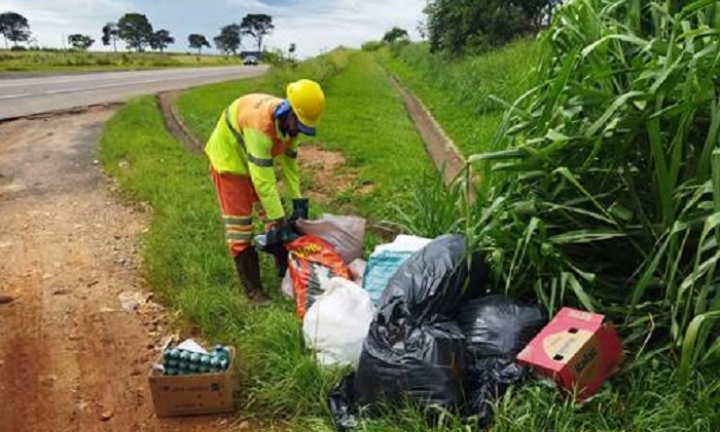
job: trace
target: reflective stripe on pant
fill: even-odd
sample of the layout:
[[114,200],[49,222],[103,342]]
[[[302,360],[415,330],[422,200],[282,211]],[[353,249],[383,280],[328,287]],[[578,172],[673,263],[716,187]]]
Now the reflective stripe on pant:
[[253,236],[253,216],[254,204],[260,201],[249,177],[226,173],[219,174],[211,166],[210,171],[211,178],[215,186],[218,200],[222,213],[223,220],[225,225],[226,239],[230,251],[234,257],[251,247]]

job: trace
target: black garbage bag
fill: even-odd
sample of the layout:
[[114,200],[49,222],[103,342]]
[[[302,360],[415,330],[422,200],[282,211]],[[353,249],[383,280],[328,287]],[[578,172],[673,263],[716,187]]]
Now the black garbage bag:
[[508,297],[497,295],[491,295],[469,301],[463,305],[457,320],[466,338],[468,353],[468,369],[464,387],[467,397],[463,412],[465,417],[477,416],[479,428],[486,428],[491,420],[492,410],[491,403],[503,395],[509,386],[521,383],[529,374],[528,369],[516,363],[515,357],[548,322],[548,314],[539,306],[525,305]]
[[471,254],[468,283],[462,298],[461,303],[464,304],[469,301],[485,296],[489,294],[488,290],[490,279],[490,269],[483,254],[478,251],[476,251]]
[[465,239],[458,235],[446,235],[437,238],[407,259],[390,279],[378,303],[378,326],[402,325],[406,319],[416,323],[427,323],[453,319],[458,313],[464,286],[469,274],[465,260]]
[[380,334],[371,330],[365,342],[358,367],[356,382],[358,393],[358,402],[362,405],[383,402],[398,404],[406,403],[437,405],[444,407],[451,407],[460,401],[462,394],[462,382],[465,370],[465,344],[463,334],[453,321],[408,328],[406,333],[397,340],[387,340]]
[[380,300],[376,317],[371,324],[363,348],[356,377],[358,404],[365,405],[381,402],[400,404],[405,403],[437,405],[445,407],[456,406],[461,400],[466,357],[464,336],[454,319],[458,311],[468,273],[465,261],[465,242],[463,236],[447,235],[438,238],[406,260],[390,280]]
[[520,365],[512,359],[498,356],[482,358],[475,357],[469,364],[465,382],[465,389],[467,398],[462,410],[462,414],[465,419],[476,417],[479,429],[484,429],[488,427],[492,418],[492,402],[500,398],[510,386],[521,384],[529,375],[529,369]]
[[[528,306],[506,297],[487,294],[488,269],[479,253],[472,254],[469,276],[463,236],[442,236],[408,259],[390,280],[378,304],[378,311],[365,340],[357,373],[347,377],[334,389],[329,402],[336,429],[344,431],[356,428],[357,407],[372,406],[379,401],[399,405],[404,403],[436,405],[459,412],[466,418],[475,417],[483,429],[491,419],[492,407],[491,402],[502,396],[509,386],[520,382],[528,376],[528,370],[514,362],[515,356],[548,321],[547,313],[537,306]],[[463,292],[467,280],[469,289]]]
[[526,305],[508,297],[500,295],[489,295],[465,303],[462,307],[457,321],[467,339],[468,347],[473,353],[482,356],[489,356],[498,355],[515,357],[548,322],[548,313],[539,306]]
[[342,432],[354,430],[357,426],[356,396],[355,393],[355,373],[353,372],[345,377],[334,387],[329,396],[328,402],[330,411],[332,415],[335,429]]

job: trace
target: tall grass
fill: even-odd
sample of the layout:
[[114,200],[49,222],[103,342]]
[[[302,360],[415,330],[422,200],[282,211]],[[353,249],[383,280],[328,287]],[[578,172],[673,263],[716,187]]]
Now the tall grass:
[[544,36],[536,86],[517,99],[507,111],[492,147],[505,150],[471,156],[470,163],[482,163],[488,169],[484,184],[484,206],[500,202],[489,224],[478,226],[485,248],[500,256],[498,269],[506,291],[519,295],[536,295],[554,311],[563,303],[606,312],[624,324],[622,330],[634,350],[648,340],[647,352],[634,352],[639,363],[647,360],[656,352],[668,352],[680,357],[680,380],[685,381],[695,367],[718,362],[720,355],[717,319],[720,315],[720,294],[718,274],[720,227],[720,154],[718,136],[720,125],[720,4],[715,1],[574,0],[558,10],[553,24]]

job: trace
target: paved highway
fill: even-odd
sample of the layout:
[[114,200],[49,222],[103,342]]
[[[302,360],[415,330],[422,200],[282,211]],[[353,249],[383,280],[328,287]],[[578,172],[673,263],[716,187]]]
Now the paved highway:
[[245,66],[237,67],[214,67],[122,72],[106,72],[65,75],[58,75],[6,78],[0,77],[0,120],[73,108],[82,106],[123,101],[130,97],[186,88],[204,84],[251,77],[261,75],[268,69],[264,66],[251,67]]

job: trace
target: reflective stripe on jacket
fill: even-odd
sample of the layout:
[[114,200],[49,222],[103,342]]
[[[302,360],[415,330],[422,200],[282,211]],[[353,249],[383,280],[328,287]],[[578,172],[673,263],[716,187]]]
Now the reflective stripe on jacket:
[[205,147],[205,151],[214,169],[219,173],[228,173],[250,176],[259,198],[270,220],[278,219],[285,216],[277,188],[277,181],[274,168],[275,163],[280,166],[285,189],[290,199],[301,197],[297,159],[297,147],[296,140],[281,133],[277,127],[273,114],[277,106],[282,103],[282,99],[273,96],[261,94],[251,94],[239,98],[230,105],[219,118],[216,126]]

